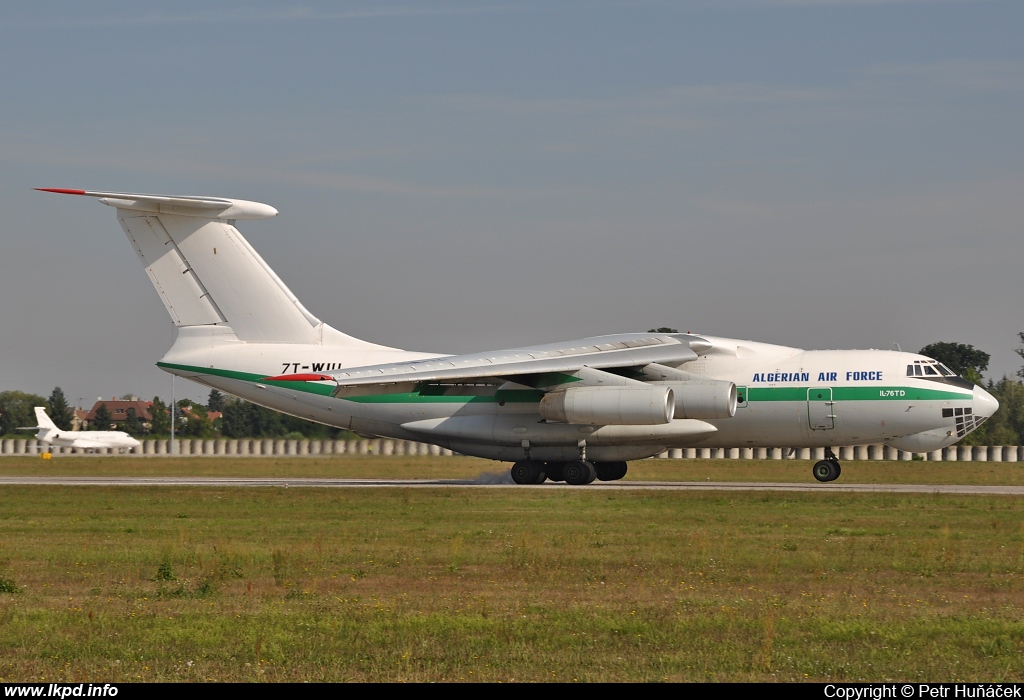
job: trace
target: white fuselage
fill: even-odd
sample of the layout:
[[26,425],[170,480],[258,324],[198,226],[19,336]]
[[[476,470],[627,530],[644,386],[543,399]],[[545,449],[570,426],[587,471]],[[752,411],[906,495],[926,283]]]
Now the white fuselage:
[[88,450],[93,449],[128,449],[139,447],[141,443],[124,432],[118,431],[77,431],[43,428],[36,435],[36,439],[56,447],[64,447]]
[[165,370],[285,413],[361,433],[430,442],[462,453],[511,461],[522,457],[524,440],[529,442],[535,459],[574,459],[582,439],[592,460],[634,459],[656,454],[668,447],[694,446],[713,447],[830,447],[884,442],[908,451],[932,451],[954,443],[975,426],[973,416],[988,417],[997,405],[985,391],[959,378],[907,376],[909,364],[926,359],[912,353],[878,350],[816,351],[704,336],[714,346],[699,358],[680,366],[695,379],[727,380],[737,384],[739,400],[734,417],[697,421],[675,420],[667,426],[607,426],[554,424],[542,420],[538,409],[541,392],[513,383],[425,389],[411,384],[386,392],[378,388],[344,398],[334,396],[331,382],[263,381],[269,376],[328,371],[442,356],[408,352],[366,344],[365,348],[330,344],[330,327],[326,327],[324,345],[258,344],[226,341],[222,334],[212,343],[203,331],[184,332],[159,364]]

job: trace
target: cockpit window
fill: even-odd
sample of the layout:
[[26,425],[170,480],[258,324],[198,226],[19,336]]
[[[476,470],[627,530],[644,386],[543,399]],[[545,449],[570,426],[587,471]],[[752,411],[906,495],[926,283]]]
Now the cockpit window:
[[938,376],[955,377],[957,374],[941,363],[934,360],[916,360],[911,364],[907,365],[907,377]]

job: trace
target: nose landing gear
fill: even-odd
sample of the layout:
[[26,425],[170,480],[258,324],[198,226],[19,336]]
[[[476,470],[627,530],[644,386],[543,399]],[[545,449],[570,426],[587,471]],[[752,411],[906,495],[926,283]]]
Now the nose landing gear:
[[838,459],[831,449],[826,448],[826,458],[814,464],[812,471],[814,478],[820,482],[830,482],[838,479],[841,474],[841,466]]

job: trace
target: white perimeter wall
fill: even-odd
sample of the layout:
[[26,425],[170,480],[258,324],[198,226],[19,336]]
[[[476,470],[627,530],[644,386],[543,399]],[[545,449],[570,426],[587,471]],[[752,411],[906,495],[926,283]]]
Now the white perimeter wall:
[[[333,440],[283,439],[222,439],[176,439],[178,455],[255,457],[263,456],[388,455],[445,456],[454,454],[449,450],[419,442],[385,439]],[[658,458],[677,459],[780,459],[817,460],[825,458],[824,448],[691,448],[666,450]],[[1024,446],[953,446],[922,455],[927,461],[1024,461]],[[841,461],[884,460],[911,460],[914,454],[883,445],[838,448],[837,455]],[[45,444],[33,438],[23,439],[5,439],[0,442],[0,455],[36,455],[45,451]],[[169,440],[142,440],[142,446],[123,454],[154,456],[167,456],[171,454]],[[53,448],[54,454],[86,454],[82,451],[68,448]],[[99,454],[119,454],[110,449],[100,450]]]

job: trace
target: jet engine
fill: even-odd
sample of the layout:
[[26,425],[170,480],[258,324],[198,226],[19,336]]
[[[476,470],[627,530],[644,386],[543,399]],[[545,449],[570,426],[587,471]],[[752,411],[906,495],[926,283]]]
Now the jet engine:
[[[654,425],[671,423],[675,415],[676,399],[672,388],[668,386],[629,386],[625,387],[582,387],[547,393],[540,401],[540,415],[548,421],[576,424],[609,425]],[[733,402],[735,407],[735,388]]]
[[733,382],[717,380],[697,380],[689,381],[655,382],[656,386],[667,386],[673,390],[675,398],[675,418],[709,419],[734,417],[737,407],[737,388]]

